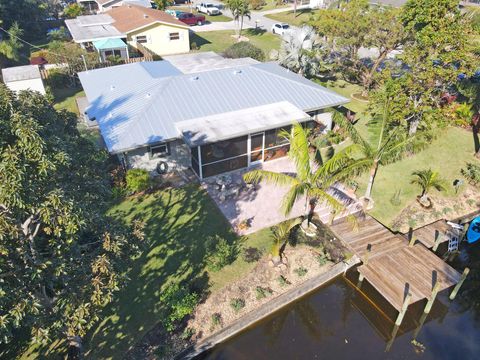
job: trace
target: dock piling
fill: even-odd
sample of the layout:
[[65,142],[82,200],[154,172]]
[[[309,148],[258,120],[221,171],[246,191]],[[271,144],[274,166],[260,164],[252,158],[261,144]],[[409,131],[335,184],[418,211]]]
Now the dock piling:
[[435,230],[435,237],[434,246],[432,247],[432,251],[435,252],[438,248],[438,247],[443,240],[443,237],[446,236],[442,234],[437,230]]
[[412,296],[413,295],[409,292],[406,296],[404,302],[397,318],[395,322],[395,325],[400,326],[403,320],[405,314],[407,310],[411,300]]
[[430,312],[432,307],[440,288],[440,284],[437,279],[432,290],[432,294],[431,294],[430,298],[427,303],[424,310],[424,313],[427,314]]
[[461,277],[459,281],[455,286],[449,297],[450,300],[454,300],[457,294],[466,278],[470,271],[471,270],[467,267],[466,267],[463,272]]

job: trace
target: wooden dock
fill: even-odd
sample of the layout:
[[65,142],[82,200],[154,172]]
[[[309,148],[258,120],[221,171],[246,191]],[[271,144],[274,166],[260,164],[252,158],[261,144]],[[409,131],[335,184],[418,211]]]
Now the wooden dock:
[[450,229],[450,227],[446,221],[442,219],[414,230],[412,233],[414,240],[418,240],[420,242],[425,246],[430,249],[436,247],[440,243],[448,241],[448,237],[444,236]]
[[[428,249],[423,243],[409,244],[407,237],[395,234],[369,215],[363,214],[357,217],[357,230],[349,221],[341,220],[331,226],[332,231],[347,244],[352,248],[353,252],[361,258],[364,263],[358,269],[361,281],[365,278],[400,314],[405,312],[409,304],[426,299],[433,301],[437,293],[461,282],[462,275]],[[429,245],[429,238],[423,240]]]

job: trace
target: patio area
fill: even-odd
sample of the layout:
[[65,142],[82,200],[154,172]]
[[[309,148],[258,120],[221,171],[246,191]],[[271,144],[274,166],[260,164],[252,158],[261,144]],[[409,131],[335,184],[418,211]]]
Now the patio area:
[[[246,184],[241,176],[254,168],[248,168],[203,180],[203,185],[236,232],[240,235],[250,234],[263,228],[275,225],[290,218],[298,217],[305,214],[305,200],[300,200],[296,202],[290,214],[286,217],[281,210],[282,199],[289,187],[282,187],[262,182],[258,185]],[[262,163],[257,168],[278,172],[295,174],[295,166],[288,157],[278,159]],[[359,206],[357,200],[348,195],[340,186],[331,189],[331,192],[347,206],[350,212]],[[330,209],[321,203],[316,206],[316,213],[324,223],[328,223],[330,216]]]

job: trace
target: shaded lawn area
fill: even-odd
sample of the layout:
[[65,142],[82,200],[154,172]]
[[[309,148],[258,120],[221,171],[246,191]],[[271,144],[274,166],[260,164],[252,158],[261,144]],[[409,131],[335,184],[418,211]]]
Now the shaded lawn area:
[[303,9],[298,9],[295,16],[293,10],[278,13],[270,14],[266,14],[265,17],[283,23],[287,23],[296,26],[300,26],[310,20],[311,16],[316,14],[319,10]]
[[80,88],[52,88],[55,103],[54,108],[58,110],[64,109],[68,111],[72,112],[78,115],[78,110],[75,99],[78,97],[85,96],[85,92]]
[[241,254],[234,263],[215,273],[211,273],[206,270],[206,254],[204,244],[207,237],[217,234],[232,242],[242,243],[245,248],[253,246],[265,251],[270,245],[270,230],[263,230],[247,238],[239,238],[234,234],[226,220],[208,195],[195,184],[181,189],[169,189],[145,196],[128,199],[112,208],[110,214],[127,222],[137,217],[143,219],[146,223],[145,229],[147,248],[137,260],[128,275],[130,280],[126,288],[117,294],[116,301],[107,308],[107,316],[86,341],[86,348],[91,350],[87,357],[98,359],[111,358],[115,359],[124,357],[127,350],[136,343],[153,327],[161,320],[162,305],[159,300],[161,293],[173,282],[183,281],[198,291],[204,290],[215,291],[253,268],[254,263],[246,263]]
[[[409,183],[412,178],[411,173],[416,170],[421,170],[431,168],[439,173],[447,182],[447,191],[439,193],[432,189],[432,195],[455,197],[454,188],[452,184],[454,180],[463,178],[460,172],[467,162],[479,162],[474,156],[473,137],[471,132],[463,129],[453,127],[442,131],[434,141],[425,150],[398,162],[379,168],[375,180],[372,193],[375,205],[370,214],[386,225],[390,226],[395,217],[421,193],[420,188]],[[360,186],[357,192],[358,196],[364,195],[368,178],[366,173],[359,181]],[[402,204],[395,206],[389,201],[399,189],[401,193],[400,198]]]
[[[199,51],[213,51],[219,53],[224,52],[227,48],[235,43],[236,39],[231,36],[235,34],[235,32],[231,30],[223,30],[219,31],[213,31],[197,33],[192,34],[190,38],[191,43],[195,43],[199,49]],[[281,39],[278,37],[264,30],[247,29],[242,32],[242,35],[248,37],[251,43],[263,50],[268,58],[271,50],[278,50],[280,47]]]

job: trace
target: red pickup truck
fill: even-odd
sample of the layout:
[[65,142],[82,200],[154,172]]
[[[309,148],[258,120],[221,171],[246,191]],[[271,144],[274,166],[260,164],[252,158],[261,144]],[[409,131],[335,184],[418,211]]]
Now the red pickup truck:
[[201,15],[196,15],[192,13],[182,13],[177,15],[177,19],[184,23],[188,25],[203,25],[205,22],[205,16]]

